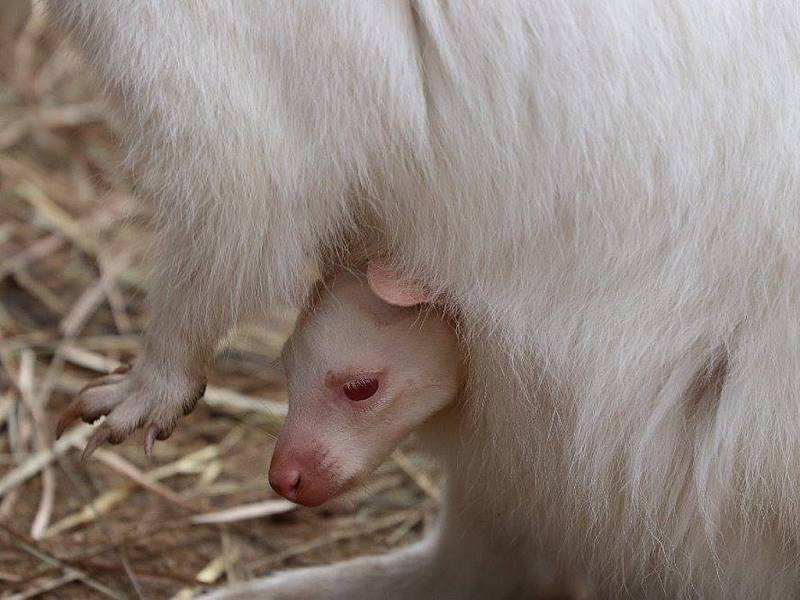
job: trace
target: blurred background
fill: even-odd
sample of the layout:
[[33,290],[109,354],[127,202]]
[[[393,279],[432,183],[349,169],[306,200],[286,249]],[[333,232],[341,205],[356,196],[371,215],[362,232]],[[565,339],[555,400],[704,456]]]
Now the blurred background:
[[204,399],[167,442],[157,443],[154,459],[144,457],[141,432],[120,446],[103,448],[82,464],[79,454],[92,428],[81,423],[55,442],[52,435],[58,416],[81,386],[139,355],[146,321],[147,249],[151,234],[149,210],[116,168],[120,159],[114,127],[84,66],[60,36],[49,27],[41,6],[23,0],[0,0],[0,598],[192,598],[204,589],[265,575],[275,570],[326,563],[361,554],[379,552],[416,540],[430,523],[440,495],[436,475],[410,442],[394,454],[363,487],[319,509],[298,508],[278,498],[269,488],[266,475],[272,447],[286,407],[283,380],[276,358],[295,316],[285,309],[238,331],[219,351]]

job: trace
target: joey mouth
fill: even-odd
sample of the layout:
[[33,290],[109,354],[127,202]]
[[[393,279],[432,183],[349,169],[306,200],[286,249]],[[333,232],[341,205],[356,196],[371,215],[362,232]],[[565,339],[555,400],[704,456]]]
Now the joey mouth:
[[273,454],[269,468],[268,476],[269,484],[277,494],[296,504],[308,507],[316,507],[326,502],[338,493],[338,487],[336,483],[336,470],[327,459],[327,453],[319,447],[315,447],[307,449],[281,448],[280,443]]
[[364,484],[367,477],[372,473],[374,469],[365,473],[351,477],[341,482],[328,482],[327,485],[316,485],[306,490],[301,490],[301,494],[295,502],[306,507],[316,507],[326,503],[331,500],[338,498],[360,487]]
[[314,508],[322,505],[338,495],[336,491],[331,490],[328,486],[316,484],[308,486],[301,486],[297,494],[294,498],[286,498],[302,506],[310,508]]
[[295,484],[282,484],[270,473],[270,484],[274,491],[291,502],[310,508],[318,507],[343,494],[356,484],[355,479],[346,481],[340,484],[324,477],[314,476],[303,477],[301,473]]
[[307,507],[317,507],[360,486],[375,469],[374,467],[359,469],[357,473],[346,477],[340,476],[337,467],[318,461],[301,461],[292,456],[287,457],[280,453],[274,455],[269,468],[269,484],[277,494],[296,504]]

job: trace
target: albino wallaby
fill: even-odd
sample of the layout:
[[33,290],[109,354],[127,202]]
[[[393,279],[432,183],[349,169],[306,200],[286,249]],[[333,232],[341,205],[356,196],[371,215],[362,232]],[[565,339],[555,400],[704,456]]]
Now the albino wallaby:
[[120,118],[130,166],[142,194],[156,202],[160,232],[145,351],[130,372],[112,377],[79,397],[66,420],[108,415],[88,446],[121,441],[137,427],[146,427],[147,447],[167,436],[203,390],[205,368],[217,342],[237,320],[276,302],[299,303],[308,266],[356,235],[374,237],[395,272],[421,282],[456,306],[469,360],[441,530],[425,550],[411,549],[402,561],[350,573],[317,571],[314,597],[493,598],[529,593],[542,560],[558,573],[587,572],[601,597],[787,598],[800,595],[800,474],[800,186],[800,3],[794,0],[647,0],[608,3],[583,0],[364,0],[291,2],[260,0],[136,1],[49,0],[51,13],[82,47]]

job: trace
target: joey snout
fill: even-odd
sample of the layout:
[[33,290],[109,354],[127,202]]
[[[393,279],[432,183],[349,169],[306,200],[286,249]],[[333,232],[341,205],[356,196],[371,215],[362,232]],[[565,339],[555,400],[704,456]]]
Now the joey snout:
[[288,500],[307,507],[315,507],[324,503],[334,496],[339,491],[336,482],[336,470],[331,466],[325,469],[326,461],[326,453],[318,446],[304,448],[285,446],[279,440],[272,457],[269,469],[269,482],[274,491]]

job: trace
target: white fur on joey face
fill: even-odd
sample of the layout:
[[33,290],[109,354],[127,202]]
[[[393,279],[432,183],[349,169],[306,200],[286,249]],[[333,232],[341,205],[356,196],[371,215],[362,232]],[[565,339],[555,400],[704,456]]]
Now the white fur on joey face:
[[289,413],[275,448],[270,469],[270,483],[278,493],[291,500],[307,506],[319,505],[348,487],[375,468],[405,436],[452,401],[458,393],[461,379],[460,359],[454,330],[433,310],[423,316],[419,308],[392,306],[378,298],[365,281],[351,274],[340,273],[312,309],[301,318],[284,351],[289,391]]

